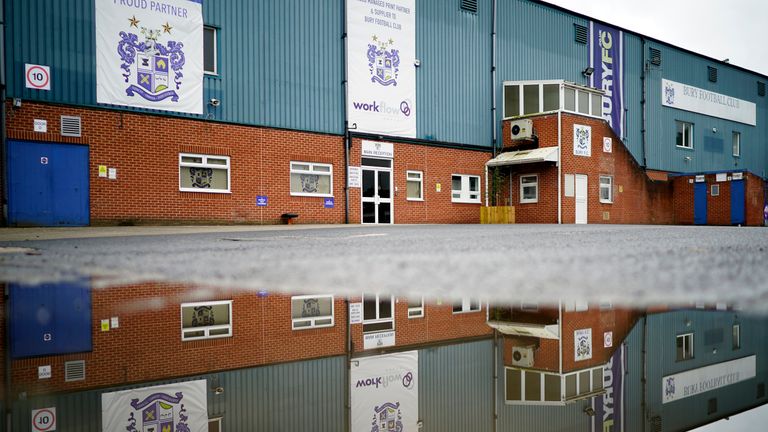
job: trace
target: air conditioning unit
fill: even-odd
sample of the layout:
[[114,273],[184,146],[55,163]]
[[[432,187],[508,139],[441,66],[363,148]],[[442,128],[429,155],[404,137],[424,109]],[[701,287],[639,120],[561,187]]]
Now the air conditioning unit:
[[533,136],[533,125],[532,120],[528,119],[524,119],[510,122],[511,139],[516,140],[531,139]]
[[533,367],[534,361],[534,350],[532,346],[524,347],[516,347],[516,346],[512,348],[512,363],[514,366],[527,367]]

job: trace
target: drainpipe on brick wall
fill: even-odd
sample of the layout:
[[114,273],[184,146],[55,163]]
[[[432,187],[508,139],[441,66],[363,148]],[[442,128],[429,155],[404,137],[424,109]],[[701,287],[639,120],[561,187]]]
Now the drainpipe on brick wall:
[[344,140],[345,154],[345,166],[344,181],[345,179],[344,187],[345,199],[344,203],[345,215],[345,224],[349,224],[349,184],[348,180],[349,168],[349,152],[351,145],[351,141],[349,129],[345,123],[345,136]]
[[647,311],[643,316],[643,329],[642,352],[642,377],[641,381],[642,385],[641,411],[642,419],[642,431],[645,432],[646,428],[647,418],[646,408],[647,409],[646,403],[647,381],[647,363],[646,359],[647,353]]
[[496,47],[497,41],[496,37],[497,31],[497,0],[493,0],[492,9],[492,23],[491,46],[491,82],[492,104],[491,110],[492,112],[491,120],[492,124],[492,157],[495,158],[497,153],[497,138],[496,115],[497,108],[496,89]]
[[498,395],[499,365],[498,358],[499,354],[498,341],[498,331],[494,327],[493,336],[493,410],[493,426],[492,431],[495,432],[498,430],[498,408],[499,400]]
[[559,373],[562,378],[563,371],[563,365],[562,342],[563,337],[562,328],[562,299],[559,299],[558,304],[558,328],[559,338],[558,342],[559,346]]
[[351,324],[349,314],[350,308],[349,297],[346,297],[344,302],[346,309],[345,313],[346,319],[346,341],[345,345],[346,360],[345,365],[346,369],[345,378],[345,430],[350,432],[351,428],[351,361],[352,349]]
[[4,358],[5,380],[4,396],[5,416],[6,425],[5,430],[9,432],[11,431],[12,421],[12,416],[11,377],[12,379],[11,370],[10,341],[9,331],[10,325],[10,313],[9,290],[8,284],[4,284],[4,290],[3,294],[4,298],[4,315],[3,343],[5,354]]
[[5,110],[6,92],[5,59],[5,28],[4,1],[0,0],[0,122],[0,134],[2,142],[0,148],[0,183],[2,183],[2,191],[0,191],[0,204],[2,207],[0,214],[0,225],[7,226],[7,195],[8,197],[7,188],[8,179],[6,175],[7,171],[6,154],[7,147],[6,124],[6,108]]
[[[558,224],[562,224],[562,195],[561,191],[562,179],[562,124],[562,108],[558,112],[558,160],[557,164],[558,168],[558,179],[557,192],[558,196],[557,200],[558,212]],[[561,84],[561,94],[563,94],[563,87]]]

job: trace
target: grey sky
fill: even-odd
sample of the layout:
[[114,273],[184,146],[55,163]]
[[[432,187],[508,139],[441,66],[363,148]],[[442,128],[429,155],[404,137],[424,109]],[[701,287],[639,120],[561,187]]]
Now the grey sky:
[[764,18],[768,15],[768,1],[763,0],[562,0],[544,0],[557,5],[645,35],[719,60],[730,59],[730,63],[764,74],[768,76],[768,50],[764,45],[768,37],[768,27]]

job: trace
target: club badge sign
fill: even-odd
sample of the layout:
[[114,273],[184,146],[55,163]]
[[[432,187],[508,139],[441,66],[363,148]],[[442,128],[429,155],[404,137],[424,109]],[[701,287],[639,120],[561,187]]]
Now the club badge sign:
[[418,427],[418,350],[400,353],[354,359],[351,363],[351,398],[352,406],[351,431],[390,432],[415,431]]
[[191,113],[202,114],[203,104],[203,35],[202,0],[128,0],[122,1],[96,0],[97,102],[101,103]]

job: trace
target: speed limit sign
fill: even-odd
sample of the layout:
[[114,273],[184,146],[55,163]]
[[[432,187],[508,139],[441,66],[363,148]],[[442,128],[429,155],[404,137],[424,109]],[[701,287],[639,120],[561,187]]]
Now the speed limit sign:
[[51,407],[49,408],[45,408],[32,410],[32,432],[51,432],[56,430],[56,407]]
[[29,88],[41,90],[51,90],[50,67],[48,66],[29,64],[25,64],[25,74],[26,88]]

